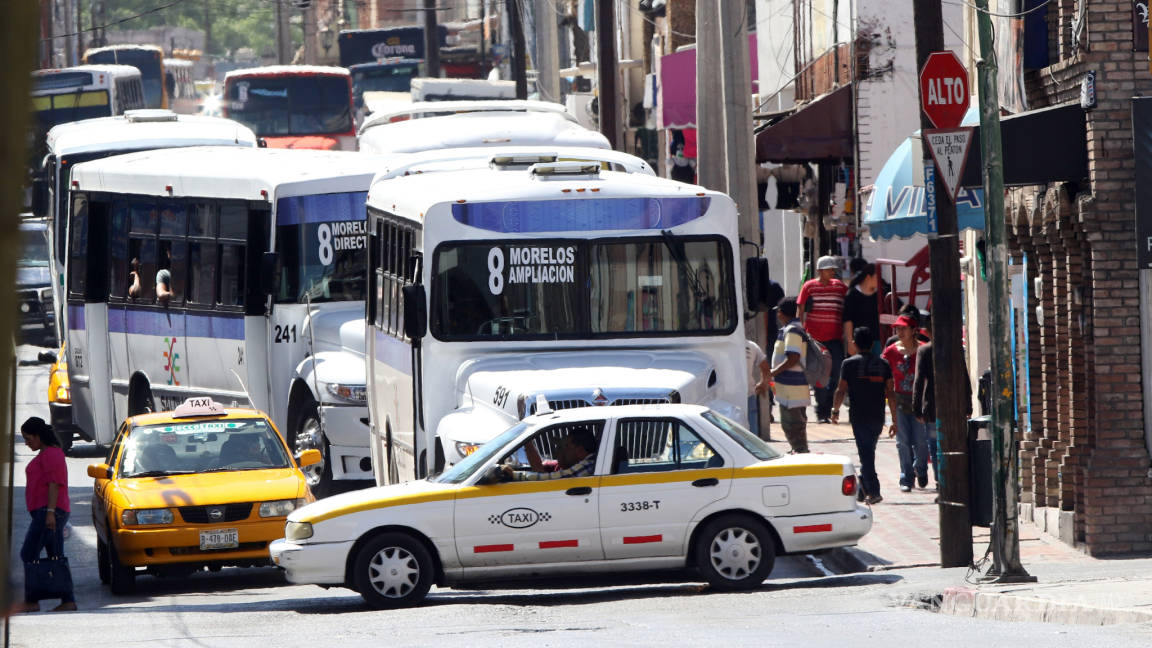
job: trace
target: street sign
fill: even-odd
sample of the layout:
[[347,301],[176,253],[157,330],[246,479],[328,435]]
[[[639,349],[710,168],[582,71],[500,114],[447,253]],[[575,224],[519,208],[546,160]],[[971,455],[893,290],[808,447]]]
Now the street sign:
[[970,105],[969,75],[958,57],[951,51],[931,53],[920,72],[920,93],[922,110],[936,128],[954,128],[959,126]]
[[973,138],[973,128],[969,127],[929,130],[924,131],[923,138],[925,144],[929,149],[936,166],[953,202],[956,200],[960,187],[960,181],[964,171]]
[[935,189],[935,171],[933,165],[925,160],[924,165],[925,195],[926,221],[926,236],[929,240],[938,238],[939,232],[937,205]]

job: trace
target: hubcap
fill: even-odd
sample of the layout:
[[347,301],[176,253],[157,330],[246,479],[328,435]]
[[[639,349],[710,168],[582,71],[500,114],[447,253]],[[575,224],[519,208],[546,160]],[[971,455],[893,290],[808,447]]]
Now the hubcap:
[[721,531],[714,536],[710,548],[710,559],[712,567],[722,576],[731,580],[740,580],[754,572],[760,564],[762,548],[755,534],[746,529],[732,526]]
[[416,587],[420,577],[420,570],[419,563],[411,553],[400,547],[384,547],[369,561],[369,581],[374,589],[380,594],[389,598],[400,598],[407,595]]
[[315,417],[310,417],[305,420],[297,434],[295,445],[296,457],[298,461],[304,450],[315,449],[321,453],[322,458],[320,462],[301,468],[309,486],[316,486],[320,481],[327,458],[321,440],[322,434],[319,421]]

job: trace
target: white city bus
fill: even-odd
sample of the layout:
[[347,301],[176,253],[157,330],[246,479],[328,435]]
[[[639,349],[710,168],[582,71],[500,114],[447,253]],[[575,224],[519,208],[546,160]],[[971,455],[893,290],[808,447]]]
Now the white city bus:
[[[109,443],[115,422],[129,414],[177,403],[192,395],[209,395],[221,402],[251,403],[270,414],[297,453],[309,448],[320,449],[325,460],[307,473],[311,486],[322,495],[335,480],[372,478],[365,398],[364,307],[367,257],[364,246],[366,192],[375,174],[431,174],[446,166],[526,165],[525,159],[555,158],[557,153],[511,151],[495,160],[474,150],[388,158],[340,152],[193,148],[126,155],[81,165],[74,170],[72,227],[81,227],[69,242],[68,291],[68,335],[75,418],[100,443]],[[652,173],[641,160],[608,150],[563,153],[639,173]],[[152,279],[166,260],[174,296],[165,305],[157,299]],[[142,285],[134,297],[128,272],[136,258]]]
[[650,176],[601,170],[601,164],[553,162],[512,170],[484,169],[377,178],[369,192],[368,386],[374,472],[379,485],[417,478],[456,462],[514,422],[534,412],[538,398],[545,398],[553,409],[608,404],[682,402],[706,404],[738,420],[745,420],[746,385],[742,297],[738,292],[738,240],[735,204],[723,194]]
[[[63,294],[57,292],[63,287],[66,229],[67,197],[72,168],[77,164],[114,155],[146,150],[195,146],[228,146],[253,148],[257,146],[257,138],[251,130],[231,120],[198,116],[178,115],[166,109],[130,110],[122,116],[89,119],[57,125],[47,133],[44,153],[40,159],[33,186],[33,212],[37,216],[46,218],[49,226],[51,268],[54,274],[54,305],[64,305]],[[138,79],[139,71],[128,66],[113,66],[129,69]],[[63,325],[63,313],[58,312],[56,322]]]

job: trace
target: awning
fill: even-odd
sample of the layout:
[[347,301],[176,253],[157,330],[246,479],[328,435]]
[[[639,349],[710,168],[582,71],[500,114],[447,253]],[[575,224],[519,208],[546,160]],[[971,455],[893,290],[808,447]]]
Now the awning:
[[[1005,186],[1016,186],[1080,180],[1087,176],[1087,157],[1084,112],[1076,103],[1023,112],[1001,119],[1001,130]],[[902,143],[884,165],[867,200],[864,223],[873,239],[907,238],[926,231],[925,193],[922,185],[913,185],[913,164],[920,164],[920,148],[917,144],[918,134]],[[958,228],[983,230],[985,221],[978,107],[974,105],[962,120],[963,126],[974,126],[972,146],[961,180],[961,189],[957,198]]]
[[801,163],[828,160],[836,161],[854,158],[853,135],[853,96],[851,84],[841,87],[812,101],[776,123],[760,131],[756,136],[756,162]]
[[[659,92],[659,102],[662,128],[674,128],[679,129],[696,127],[696,52],[695,47],[661,57]],[[749,36],[749,58],[750,76],[755,94],[758,75],[758,63],[756,34],[752,32]]]

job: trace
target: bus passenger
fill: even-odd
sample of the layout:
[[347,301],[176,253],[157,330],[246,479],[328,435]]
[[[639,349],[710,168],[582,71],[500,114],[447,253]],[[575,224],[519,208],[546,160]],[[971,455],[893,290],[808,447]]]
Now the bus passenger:
[[160,259],[161,266],[158,271],[155,278],[157,302],[166,307],[173,294],[171,287],[172,283],[170,268],[171,264],[171,242],[166,241],[162,241]]
[[140,278],[140,263],[138,257],[133,257],[130,262],[130,270],[128,274],[129,281],[128,296],[133,299],[139,298],[142,293],[142,288]]

